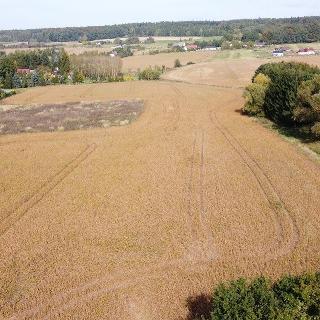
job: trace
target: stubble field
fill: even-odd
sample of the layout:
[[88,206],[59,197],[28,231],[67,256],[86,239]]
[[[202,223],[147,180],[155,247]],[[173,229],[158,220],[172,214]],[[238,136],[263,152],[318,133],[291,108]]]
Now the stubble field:
[[[285,273],[296,273],[316,270],[320,262],[320,214],[320,176],[319,165],[296,147],[237,111],[243,105],[241,85],[250,78],[255,67],[248,60],[250,67],[231,62],[219,66],[212,64],[211,69],[222,75],[213,82],[212,76],[198,73],[199,65],[181,69],[166,76],[170,81],[46,87],[27,90],[3,102],[7,104],[62,103],[77,101],[144,100],[144,114],[129,126],[81,131],[45,133],[0,136],[1,181],[0,187],[0,318],[11,319],[184,319],[188,316],[187,298],[204,293],[209,294],[218,282],[242,276],[268,275],[275,278]],[[174,79],[193,83],[177,83]]]

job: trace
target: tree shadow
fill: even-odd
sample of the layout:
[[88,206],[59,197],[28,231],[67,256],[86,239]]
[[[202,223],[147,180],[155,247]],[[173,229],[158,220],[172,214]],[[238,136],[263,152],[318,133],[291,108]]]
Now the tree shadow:
[[235,112],[241,114],[241,115],[245,115],[242,109],[235,109]]
[[205,320],[210,319],[210,314],[212,310],[212,297],[208,295],[204,294],[199,294],[201,295],[189,297],[186,304],[188,309],[188,315],[186,319],[187,320]]
[[318,141],[318,139],[312,134],[308,128],[304,127],[295,127],[297,126],[291,127],[287,127],[281,126],[275,123],[272,124],[272,129],[276,130],[277,131],[281,134],[287,137],[292,137],[298,140],[303,143],[312,143]]

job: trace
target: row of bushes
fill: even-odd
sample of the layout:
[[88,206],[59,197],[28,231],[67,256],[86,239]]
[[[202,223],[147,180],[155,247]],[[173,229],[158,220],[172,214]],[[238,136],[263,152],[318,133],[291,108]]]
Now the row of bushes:
[[[214,292],[211,299],[200,296],[201,299],[193,299],[192,307],[188,309],[192,312],[188,319],[197,320],[295,320],[320,319],[320,273],[297,276],[286,276],[274,283],[264,277],[259,277],[250,282],[244,279],[233,281],[219,285]],[[199,305],[194,305],[196,301]]]
[[13,95],[16,94],[16,91],[12,90],[4,90],[0,89],[0,100],[3,99],[4,99]]
[[265,116],[278,124],[290,127],[294,126],[303,128],[318,137],[320,137],[320,68],[303,63],[288,62],[270,63],[260,66],[256,71],[251,84],[246,88],[244,95],[247,100],[243,109],[244,113],[251,115]]
[[163,68],[157,67],[159,66],[152,67],[150,66],[143,70],[138,72],[138,79],[141,80],[159,80],[161,76],[161,75],[164,71],[165,67]]

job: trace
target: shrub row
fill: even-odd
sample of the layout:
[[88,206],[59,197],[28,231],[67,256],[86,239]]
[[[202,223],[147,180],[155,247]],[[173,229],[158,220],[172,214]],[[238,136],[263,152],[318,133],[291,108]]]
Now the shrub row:
[[320,273],[308,274],[300,276],[286,276],[273,284],[271,281],[263,277],[256,279],[250,283],[243,279],[220,285],[214,292],[212,305],[211,320],[226,319],[224,320],[245,319],[261,319],[265,320],[278,319],[320,319]]
[[297,276],[286,276],[273,283],[268,279],[264,277],[260,277],[250,281],[242,278],[237,280],[221,284],[215,289],[212,296],[201,295],[197,297],[188,298],[187,304],[189,311],[188,320],[303,320],[320,320],[320,273],[314,273]]

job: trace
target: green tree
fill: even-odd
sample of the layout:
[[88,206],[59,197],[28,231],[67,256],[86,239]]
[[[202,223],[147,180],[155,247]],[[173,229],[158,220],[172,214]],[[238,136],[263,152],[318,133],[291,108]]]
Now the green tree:
[[13,88],[20,88],[22,87],[22,83],[21,79],[19,75],[15,73],[12,79],[12,84]]
[[35,73],[34,71],[31,75],[30,81],[30,85],[31,87],[35,87],[41,85],[41,81],[39,73],[35,71]]
[[244,97],[246,100],[245,104],[242,110],[244,114],[253,115],[264,116],[264,108],[263,110],[265,100],[266,92],[270,84],[271,80],[270,78],[261,73],[254,78],[253,83],[246,87],[244,94]]
[[4,85],[3,83],[4,88],[9,89],[11,89],[13,86],[13,77],[11,73],[6,73],[4,80]]
[[72,76],[72,82],[75,83],[80,83],[84,82],[85,78],[81,71],[77,70],[74,70]]
[[60,53],[59,58],[58,66],[60,74],[65,75],[69,73],[71,69],[71,65],[69,56],[65,50],[63,48]]
[[258,68],[255,75],[262,73],[269,77],[271,81],[266,92],[265,101],[263,106],[266,116],[275,122],[286,125],[290,125],[294,124],[294,110],[297,104],[297,98],[299,85],[304,81],[313,79],[316,74],[320,74],[320,69],[303,63],[285,62],[273,63],[263,65]]
[[176,59],[174,63],[174,68],[178,68],[182,67],[182,65],[179,59]]

